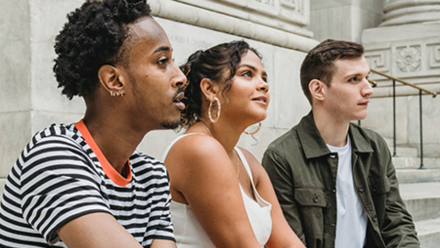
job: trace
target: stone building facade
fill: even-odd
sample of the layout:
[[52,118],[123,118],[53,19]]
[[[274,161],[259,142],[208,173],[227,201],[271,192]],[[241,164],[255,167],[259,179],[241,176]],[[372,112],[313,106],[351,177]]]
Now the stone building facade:
[[[299,69],[306,52],[323,40],[329,38],[350,40],[363,43],[366,47],[366,56],[372,68],[436,90],[439,85],[440,63],[440,1],[404,0],[188,0],[149,0],[153,15],[167,33],[174,50],[175,61],[181,65],[190,54],[199,49],[205,49],[219,43],[242,39],[246,40],[262,54],[264,66],[268,73],[271,97],[267,119],[263,121],[261,131],[252,137],[243,134],[239,144],[248,149],[259,159],[269,143],[292,127],[311,109],[303,94],[299,82]],[[82,4],[84,0],[0,0],[0,55],[0,167],[0,195],[7,174],[21,151],[34,133],[54,122],[69,123],[78,121],[83,115],[85,108],[82,98],[75,98],[70,101],[62,95],[52,71],[55,54],[53,50],[54,38],[66,21],[66,14]],[[390,82],[371,75],[378,82],[377,97],[371,102],[368,118],[361,124],[379,131],[386,137],[391,137],[392,123],[390,98],[386,98]],[[418,125],[411,116],[418,115],[415,95],[398,98],[398,142],[417,145],[418,135],[411,132]],[[424,106],[426,128],[432,131],[427,137],[429,156],[439,156],[440,129],[435,127],[440,117],[437,99],[423,97],[426,102]],[[179,134],[172,131],[154,131],[146,135],[138,149],[161,159],[165,146]]]

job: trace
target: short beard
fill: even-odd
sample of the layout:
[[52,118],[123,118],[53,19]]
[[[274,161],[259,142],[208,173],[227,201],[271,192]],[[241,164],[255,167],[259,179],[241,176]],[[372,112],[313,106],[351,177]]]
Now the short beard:
[[161,123],[161,126],[166,129],[177,129],[180,125],[180,121],[171,122],[169,121],[165,121]]

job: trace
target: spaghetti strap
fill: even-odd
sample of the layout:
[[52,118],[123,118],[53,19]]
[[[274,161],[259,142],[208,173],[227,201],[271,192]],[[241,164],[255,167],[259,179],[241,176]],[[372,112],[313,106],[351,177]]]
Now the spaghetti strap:
[[176,142],[182,138],[188,136],[198,134],[203,135],[207,135],[203,133],[187,133],[189,134],[184,134],[178,137],[171,142],[170,143],[167,147],[162,157],[162,161],[165,161],[165,159],[167,155],[169,152],[169,151]]
[[253,184],[254,184],[253,179],[252,173],[249,165],[244,155],[240,149],[241,148],[236,147],[234,148],[243,164],[249,176],[250,180],[252,183]]

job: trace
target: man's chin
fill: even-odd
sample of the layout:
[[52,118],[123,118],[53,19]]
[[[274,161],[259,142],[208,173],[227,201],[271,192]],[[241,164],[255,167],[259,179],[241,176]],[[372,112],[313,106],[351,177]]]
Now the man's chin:
[[178,121],[165,121],[161,123],[161,126],[165,129],[174,129],[178,128],[180,124],[180,120]]

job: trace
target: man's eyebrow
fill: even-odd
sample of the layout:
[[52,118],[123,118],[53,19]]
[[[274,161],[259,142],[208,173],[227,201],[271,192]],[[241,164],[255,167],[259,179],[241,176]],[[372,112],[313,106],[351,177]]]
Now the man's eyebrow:
[[[362,76],[365,74],[361,73],[354,73],[347,75],[343,78],[350,78],[355,77]],[[369,75],[371,72],[372,71],[368,71],[367,75]]]
[[166,46],[162,46],[158,48],[153,51],[153,53],[155,53],[163,51],[171,51],[171,48]]

